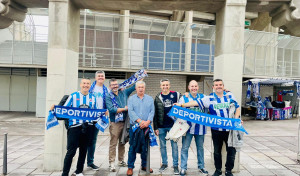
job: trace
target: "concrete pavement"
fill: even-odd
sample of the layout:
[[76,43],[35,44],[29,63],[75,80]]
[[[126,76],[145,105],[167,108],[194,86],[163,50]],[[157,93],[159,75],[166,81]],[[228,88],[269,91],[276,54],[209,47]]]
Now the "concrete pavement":
[[[244,125],[246,129],[250,134],[245,136],[244,145],[240,154],[241,158],[241,172],[233,174],[237,176],[260,175],[267,176],[271,175],[288,176],[300,175],[300,166],[297,161],[297,149],[298,119],[293,119],[289,120],[273,121],[245,121]],[[8,132],[8,175],[13,176],[59,176],[61,172],[42,172],[44,139],[44,119],[40,118],[35,118],[33,113],[22,113],[0,112],[0,170],[2,174],[3,152],[3,134]],[[87,168],[84,169],[84,175],[93,176],[91,175],[104,176],[125,176],[128,168],[121,168],[117,167],[117,172],[110,173],[108,169],[108,158],[109,136],[107,131],[106,133],[99,134],[95,156],[95,164],[100,166],[100,171],[93,171]],[[214,167],[211,156],[211,137],[209,129],[205,139],[205,166],[211,175],[214,171]],[[189,152],[188,169],[187,175],[201,175],[197,170],[196,147],[193,141]],[[160,175],[158,171],[161,162],[159,148],[154,146],[151,150],[151,166],[154,170],[154,175]],[[162,175],[173,175],[172,165],[171,148],[170,144],[168,143],[169,168]],[[138,155],[134,171],[134,175],[145,175],[145,172],[139,170],[140,160]],[[71,171],[75,170],[77,157],[75,155]],[[181,149],[181,140],[179,143],[179,149]],[[125,150],[128,151],[128,143]],[[125,155],[127,161],[127,152]]]

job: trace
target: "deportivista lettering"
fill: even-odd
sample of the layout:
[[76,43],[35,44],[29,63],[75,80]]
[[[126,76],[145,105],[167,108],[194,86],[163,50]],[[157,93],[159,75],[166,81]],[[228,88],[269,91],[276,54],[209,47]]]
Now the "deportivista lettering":
[[61,115],[65,116],[65,115],[69,116],[78,117],[82,117],[97,118],[101,117],[102,113],[103,112],[88,111],[80,109],[80,110],[73,109],[61,108],[57,108],[59,107],[55,108],[55,112],[57,115]]
[[168,115],[188,121],[198,124],[207,126],[212,127],[225,129],[234,130],[238,130],[244,132],[248,134],[247,132],[242,125],[240,119],[230,118],[226,118],[200,112],[193,111],[189,109],[177,106],[173,106],[171,110],[169,111]]
[[230,107],[230,103],[228,102],[224,102],[226,103],[222,103],[214,104],[213,107],[215,110],[221,109],[228,108]]
[[208,123],[216,125],[220,125],[224,126],[231,127],[233,126],[231,121],[225,118],[223,119],[217,119],[213,117],[210,117],[197,114],[188,112],[188,111],[183,110],[175,108],[174,109],[173,113],[176,114],[177,114],[186,118],[190,118],[189,119],[198,121],[204,123]]

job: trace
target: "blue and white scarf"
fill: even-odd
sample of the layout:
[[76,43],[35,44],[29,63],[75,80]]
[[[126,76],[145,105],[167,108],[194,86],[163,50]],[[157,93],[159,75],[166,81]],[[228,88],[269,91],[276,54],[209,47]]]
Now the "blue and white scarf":
[[300,99],[300,82],[299,81],[295,81],[294,83],[296,87],[297,93],[297,98]]
[[[159,146],[158,145],[155,134],[154,135],[154,131],[151,125],[148,126],[150,131],[149,132],[149,143],[151,147],[155,146]],[[137,123],[133,126],[132,127],[132,131],[135,132],[137,128],[138,129],[139,128],[139,124]]]
[[202,125],[207,126],[218,128],[233,130],[238,130],[244,132],[248,134],[247,132],[242,125],[240,119],[226,118],[221,117],[204,113],[193,111],[186,108],[184,108],[177,106],[173,106],[169,113],[167,114],[170,116],[174,116],[178,118]]
[[[124,120],[123,114],[121,111],[120,113],[116,113],[115,116],[115,123],[119,122]],[[120,108],[117,102],[113,93],[111,92],[110,91],[110,95],[112,102],[114,108]]]
[[257,117],[255,118],[263,120],[266,118],[266,107],[262,101],[261,96],[258,96],[257,109]]
[[251,88],[252,82],[250,81],[248,81],[247,93],[246,98],[249,99],[251,98]]
[[124,83],[119,84],[119,89],[125,88],[129,86],[142,79],[143,78],[148,76],[149,75],[145,74],[145,70],[143,69],[142,69],[138,71],[128,79],[123,82]]
[[253,88],[253,94],[256,99],[259,95],[260,93],[260,83],[254,83],[252,84]]
[[[107,87],[103,84],[102,88],[103,86],[103,108],[106,109],[106,95],[108,92],[108,91]],[[90,91],[88,92],[93,94],[94,92],[95,87],[97,82],[95,81],[94,81],[91,86],[89,90]]]
[[100,130],[103,132],[108,127],[109,121],[107,116],[105,116],[106,109],[95,109],[79,108],[60,106],[55,106],[53,111],[49,111],[49,113],[46,124],[46,128],[47,130],[59,124],[57,119],[56,117],[62,118],[65,119],[75,119],[82,120],[88,122],[92,122],[97,119],[97,123],[95,126]]

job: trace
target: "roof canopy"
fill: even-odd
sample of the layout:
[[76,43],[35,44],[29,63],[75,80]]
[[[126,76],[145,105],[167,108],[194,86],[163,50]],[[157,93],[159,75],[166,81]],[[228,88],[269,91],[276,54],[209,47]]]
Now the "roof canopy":
[[248,82],[250,81],[255,84],[256,83],[260,83],[262,85],[276,85],[274,84],[285,86],[289,86],[294,85],[294,82],[299,82],[299,80],[294,80],[279,78],[273,78],[269,79],[251,79],[244,82]]

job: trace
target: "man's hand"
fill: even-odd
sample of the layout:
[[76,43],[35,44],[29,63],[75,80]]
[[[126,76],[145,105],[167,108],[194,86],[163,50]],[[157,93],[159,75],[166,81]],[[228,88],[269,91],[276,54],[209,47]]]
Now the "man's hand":
[[126,106],[124,107],[125,111],[128,111],[128,106]]
[[173,106],[177,105],[175,106],[181,106],[181,104],[179,103],[174,103]]
[[105,112],[105,116],[108,116],[109,115],[109,111],[108,110]]
[[241,124],[243,125],[243,120],[241,120]]
[[158,137],[159,133],[159,130],[155,130],[155,133]]
[[54,110],[54,105],[55,107],[54,103],[50,108],[51,111]]
[[150,120],[146,120],[148,121],[144,121],[145,128],[149,127],[149,126],[151,122]]
[[230,92],[230,90],[224,88],[225,93],[226,92]]
[[145,121],[141,120],[140,127],[141,129],[146,128],[148,127],[151,122],[150,120]]
[[185,92],[184,95],[187,97],[189,97],[189,92]]

